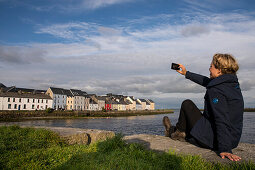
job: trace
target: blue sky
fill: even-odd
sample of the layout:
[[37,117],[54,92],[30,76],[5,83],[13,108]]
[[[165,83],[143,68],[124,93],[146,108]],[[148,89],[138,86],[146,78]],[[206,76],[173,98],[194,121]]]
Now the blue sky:
[[238,75],[244,95],[246,107],[255,107],[255,82],[254,78],[255,68],[255,60],[254,56],[255,50],[255,2],[251,0],[168,0],[60,0],[0,0],[0,82],[8,86],[15,85],[19,87],[46,89],[51,86],[67,88],[75,88],[84,90],[90,93],[104,94],[109,92],[146,98],[151,98],[157,102],[159,108],[178,107],[183,99],[192,98],[201,108],[203,104],[202,100],[205,89],[194,84],[175,72],[169,69],[171,61],[184,64],[188,70],[209,76],[208,70],[213,54],[218,53],[231,53],[236,57],[240,65]]

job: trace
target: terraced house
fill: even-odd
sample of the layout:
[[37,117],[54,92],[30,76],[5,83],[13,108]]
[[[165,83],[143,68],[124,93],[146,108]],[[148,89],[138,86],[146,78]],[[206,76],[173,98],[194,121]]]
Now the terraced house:
[[16,88],[15,86],[7,87],[4,84],[0,83],[0,110],[44,110],[48,108],[52,108],[58,110],[76,110],[80,111],[87,110],[93,111],[94,110],[100,110],[104,109],[109,110],[116,110],[120,111],[129,110],[155,110],[155,104],[152,100],[148,99],[136,99],[132,96],[117,95],[110,93],[105,96],[98,96],[94,94],[88,94],[82,90],[74,89],[65,89],[61,88],[51,87],[46,91],[44,90],[39,90],[23,88]]
[[53,105],[53,101],[51,97],[45,94],[43,90],[38,90],[22,88],[16,88],[15,86],[9,87],[1,86],[0,99],[0,110],[44,110],[48,108],[52,108]]

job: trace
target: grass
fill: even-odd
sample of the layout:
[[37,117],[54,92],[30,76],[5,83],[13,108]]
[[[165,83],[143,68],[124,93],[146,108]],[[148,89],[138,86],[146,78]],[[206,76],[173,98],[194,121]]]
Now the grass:
[[159,153],[146,150],[139,144],[127,144],[122,140],[122,136],[120,134],[113,138],[102,142],[87,146],[85,145],[67,145],[59,136],[52,132],[46,130],[27,128],[21,128],[17,126],[13,126],[9,127],[0,127],[0,169],[68,169],[137,169],[203,169],[251,169],[255,169],[254,163],[239,163],[241,164],[234,163],[229,165],[213,164],[205,161],[198,156],[178,156],[173,153]]

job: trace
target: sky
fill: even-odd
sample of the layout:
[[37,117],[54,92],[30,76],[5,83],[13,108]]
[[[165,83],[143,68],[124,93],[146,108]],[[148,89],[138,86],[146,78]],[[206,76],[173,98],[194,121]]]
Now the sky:
[[188,71],[209,76],[209,67],[214,53],[228,53],[233,55],[238,61],[240,68],[237,74],[243,94],[246,107],[255,107],[255,10],[255,0],[249,0],[108,0],[0,0],[0,82],[7,86],[12,86],[45,90],[51,87],[57,87],[69,89],[78,89],[99,95],[110,93],[134,96],[138,98],[150,98],[156,102],[156,108],[179,108],[183,99],[192,99],[199,107],[203,109],[203,98],[206,89],[192,82],[169,68],[172,62],[183,64]]

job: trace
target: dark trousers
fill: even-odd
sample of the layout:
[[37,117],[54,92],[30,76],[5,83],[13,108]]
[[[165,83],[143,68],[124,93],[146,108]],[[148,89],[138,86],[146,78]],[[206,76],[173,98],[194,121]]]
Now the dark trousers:
[[211,148],[204,144],[199,141],[190,135],[190,132],[193,127],[199,119],[203,116],[199,109],[197,107],[191,100],[188,99],[184,101],[183,102],[181,106],[180,112],[177,124],[176,125],[176,129],[177,129],[182,132],[185,132],[187,141],[190,142],[190,143],[200,147],[211,149]]
[[180,112],[177,124],[176,125],[176,129],[177,129],[182,132],[185,132],[188,138],[189,136],[190,138],[190,132],[193,127],[198,120],[202,117],[202,114],[195,104],[190,100],[189,99],[184,101],[183,102],[181,106]]

